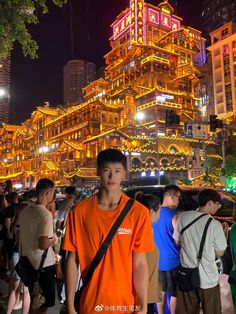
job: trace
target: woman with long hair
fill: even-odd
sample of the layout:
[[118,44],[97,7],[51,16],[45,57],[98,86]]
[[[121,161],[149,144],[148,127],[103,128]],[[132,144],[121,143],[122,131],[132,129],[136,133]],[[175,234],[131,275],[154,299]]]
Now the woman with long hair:
[[[159,252],[157,247],[154,243],[154,251],[147,254],[147,259],[149,271],[149,278],[148,301],[148,310],[147,314],[154,314],[154,304],[157,304],[162,301],[161,290],[159,286],[158,275]],[[160,198],[151,194],[143,194],[141,191],[135,194],[135,199],[149,209],[150,217],[152,224],[156,223],[159,218],[160,212]],[[162,313],[158,311],[158,313]]]

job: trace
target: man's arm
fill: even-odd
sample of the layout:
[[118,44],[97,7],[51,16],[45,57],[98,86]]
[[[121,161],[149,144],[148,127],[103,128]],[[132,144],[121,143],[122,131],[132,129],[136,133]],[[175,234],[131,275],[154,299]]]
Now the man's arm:
[[137,295],[139,304],[142,308],[138,313],[141,314],[146,314],[147,312],[147,303],[148,283],[148,266],[146,257],[146,253],[140,253],[134,252],[133,255],[133,278],[135,290]]
[[68,254],[66,261],[65,272],[65,282],[66,290],[67,304],[67,308],[68,314],[75,314],[76,312],[74,305],[75,292],[76,290],[78,278],[78,261],[76,252],[73,252],[69,251]]
[[223,256],[225,252],[225,250],[221,250],[223,251],[215,251],[216,256],[219,257]]
[[40,236],[39,239],[39,249],[44,250],[49,248],[50,247],[54,245],[57,240],[55,236],[51,238],[49,238],[46,236]]
[[179,214],[175,213],[177,214],[173,217],[172,222],[173,229],[176,229],[177,222],[179,217]]
[[220,222],[218,221],[213,220],[213,222],[211,222],[215,224],[213,231],[214,233],[214,247],[216,256],[221,257],[219,256],[223,256],[225,251],[227,247],[227,243],[224,231],[223,232],[223,228]]
[[6,232],[7,234],[6,235],[8,239],[12,239],[12,235],[11,230],[12,219],[10,218],[5,218],[5,222]]

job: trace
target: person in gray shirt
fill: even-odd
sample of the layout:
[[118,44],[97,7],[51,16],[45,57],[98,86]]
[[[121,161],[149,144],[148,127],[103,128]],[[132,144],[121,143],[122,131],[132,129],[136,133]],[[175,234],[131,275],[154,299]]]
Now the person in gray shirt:
[[[202,258],[199,265],[200,287],[193,291],[184,291],[178,290],[177,295],[177,301],[176,314],[200,313],[200,303],[204,314],[221,314],[220,290],[218,282],[219,282],[219,276],[217,267],[215,261],[215,257],[223,255],[227,246],[226,238],[221,223],[214,218],[209,225],[203,251]],[[182,266],[188,268],[193,268],[197,267],[197,257],[204,228],[209,218],[217,212],[221,205],[221,197],[217,191],[210,189],[205,189],[200,191],[198,196],[199,208],[197,211],[187,211],[180,214],[173,236],[177,244],[181,244],[180,261]],[[193,224],[181,234],[181,230],[196,218],[204,213],[207,214]]]

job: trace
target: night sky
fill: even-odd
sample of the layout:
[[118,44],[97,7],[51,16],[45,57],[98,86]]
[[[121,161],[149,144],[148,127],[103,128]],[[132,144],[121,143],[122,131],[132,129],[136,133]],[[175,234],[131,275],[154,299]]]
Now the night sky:
[[[49,101],[51,106],[55,106],[63,103],[63,67],[67,61],[73,58],[86,59],[95,63],[99,66],[104,65],[103,55],[109,51],[109,46],[108,39],[111,35],[112,31],[110,26],[120,12],[129,6],[129,0],[72,0],[73,32],[74,51],[72,54],[70,34],[69,3],[62,8],[49,5],[50,13],[40,17],[40,23],[30,28],[33,37],[39,44],[38,59],[32,60],[28,57],[24,57],[19,46],[16,46],[12,53],[11,84],[11,123],[20,123],[30,117],[32,111],[38,106],[43,105],[45,101]],[[178,0],[177,15],[182,17],[184,24],[200,29],[201,6],[201,1]],[[149,3],[156,4],[160,2],[156,0],[148,0]]]

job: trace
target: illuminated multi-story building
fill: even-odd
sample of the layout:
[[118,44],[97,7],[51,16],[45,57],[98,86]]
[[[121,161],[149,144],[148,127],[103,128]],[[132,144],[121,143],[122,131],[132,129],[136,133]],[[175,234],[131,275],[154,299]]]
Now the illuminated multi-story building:
[[83,60],[69,60],[63,69],[64,75],[64,104],[66,105],[74,103],[79,103],[83,101],[83,88],[87,85],[94,81],[96,77],[96,66],[94,63]]
[[215,104],[215,113],[223,118],[224,117],[229,116],[236,112],[236,46],[236,24],[230,22],[210,33],[211,37],[211,46],[208,48],[211,53],[212,66],[213,80],[214,94]]
[[[163,174],[175,183],[180,179],[194,179],[204,172],[203,165],[204,157],[203,148],[214,143],[208,136],[207,126],[201,125],[201,114],[202,98],[196,96],[196,90],[200,87],[198,66],[204,62],[205,54],[205,41],[201,36],[201,32],[190,27],[184,26],[181,18],[175,15],[173,7],[166,0],[155,7],[141,0],[130,0],[130,7],[123,11],[112,25],[113,34],[110,39],[111,51],[105,55],[106,66],[105,78],[101,78],[84,87],[83,92],[85,101],[63,109],[59,108],[39,107],[21,127],[17,127],[15,132],[21,132],[22,144],[17,136],[14,137],[8,164],[3,163],[0,169],[0,180],[13,176],[16,180],[24,180],[23,184],[32,184],[45,175],[61,183],[68,179],[82,183],[96,178],[95,162],[98,151],[110,147],[121,149],[128,156],[129,176],[135,178],[142,176],[154,176],[159,177]],[[167,110],[174,110],[180,117],[180,125],[166,127],[165,122]],[[18,151],[23,149],[22,142],[26,142],[23,154],[17,153],[12,147],[18,147]],[[207,158],[222,159],[217,155],[211,156]]]
[[10,92],[10,58],[4,59],[0,58],[0,123],[8,123],[9,121],[9,110]]

